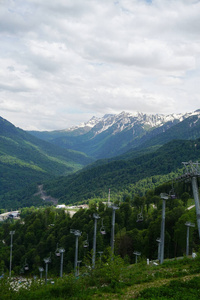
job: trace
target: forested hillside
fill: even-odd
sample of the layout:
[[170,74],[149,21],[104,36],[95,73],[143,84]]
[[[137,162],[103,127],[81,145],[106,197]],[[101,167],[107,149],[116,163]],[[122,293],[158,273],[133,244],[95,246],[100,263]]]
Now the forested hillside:
[[0,118],[0,183],[1,187],[0,191],[0,195],[5,195],[6,193],[21,189],[35,182],[36,183],[46,179],[52,178],[59,175],[67,175],[76,171],[91,162],[92,159],[81,153],[60,148],[36,138],[22,130],[16,127],[4,119]]
[[[0,254],[0,268],[6,272],[9,267],[10,236],[9,231],[15,231],[13,239],[13,269],[16,274],[25,273],[24,266],[26,262],[30,268],[27,273],[38,274],[38,267],[43,265],[43,259],[51,254],[51,262],[49,266],[49,271],[54,275],[58,274],[60,261],[56,255],[56,250],[61,247],[65,248],[64,259],[64,273],[71,272],[74,266],[75,238],[74,234],[70,233],[70,229],[80,230],[78,259],[86,263],[88,258],[91,265],[90,255],[93,248],[94,222],[93,214],[97,213],[100,218],[97,222],[96,256],[97,262],[99,258],[98,251],[103,251],[105,256],[110,255],[109,249],[111,236],[112,213],[112,209],[100,201],[98,204],[91,202],[89,209],[81,209],[77,212],[72,217],[62,209],[56,209],[52,207],[40,209],[34,208],[26,208],[21,210],[20,215],[20,220],[9,220],[5,221],[0,224],[1,249]],[[170,192],[171,184],[159,186],[157,191],[148,191],[144,197],[126,197],[122,203],[116,202],[114,203],[120,207],[116,210],[115,227],[115,235],[114,252],[130,263],[135,263],[135,257],[133,252],[137,251],[141,252],[141,258],[157,259],[158,251],[158,245],[156,241],[160,234],[160,230],[162,210],[162,200],[160,197],[160,191],[165,191]],[[169,258],[181,256],[185,253],[186,231],[185,221],[190,221],[196,223],[196,218],[195,209],[189,210],[187,208],[191,203],[189,189],[190,184],[182,184],[174,186],[175,191],[179,191],[180,199],[169,199],[166,204],[166,210],[165,257]],[[198,249],[198,232],[197,227],[191,228],[190,237],[190,251]]]
[[60,199],[60,202],[71,203],[97,197],[104,198],[110,188],[113,193],[119,196],[121,192],[126,191],[132,194],[144,194],[148,188],[153,188],[161,183],[175,178],[179,173],[181,168],[183,167],[182,162],[191,160],[196,162],[200,157],[200,139],[194,141],[174,140],[161,147],[155,152],[141,156],[131,160],[123,160],[115,161],[88,169],[80,171],[80,172],[70,176],[60,178],[54,181],[50,181],[45,184],[45,188],[49,194]]
[[199,115],[194,115],[171,127],[163,129],[164,128],[157,128],[140,137],[137,138],[133,141],[129,143],[125,153],[111,158],[106,159],[102,159],[95,162],[94,165],[98,165],[117,160],[128,160],[133,159],[142,155],[154,152],[163,145],[171,141],[178,140],[194,140],[200,138],[200,120]]
[[200,113],[198,109],[197,111],[181,116],[172,115],[168,116],[161,116],[157,115],[149,116],[141,113],[134,117],[124,112],[118,115],[105,116],[91,128],[86,125],[77,129],[66,130],[47,132],[30,132],[34,135],[61,147],[80,151],[97,159],[111,158],[115,159],[115,157],[123,154],[124,158],[127,157],[127,151],[132,151],[128,155],[129,158],[134,157],[136,153],[131,150],[135,149],[139,151],[152,150],[154,149],[151,147],[159,147],[172,140],[177,139],[182,139],[187,140],[192,139],[196,139],[200,137]]
[[[68,290],[72,295],[80,282],[69,273],[74,273],[75,245],[75,235],[69,231],[73,229],[80,230],[78,257],[81,266],[80,273],[84,274],[85,282],[95,291],[103,286],[118,291],[122,286],[129,285],[133,276],[138,278],[138,270],[134,271],[133,265],[128,267],[126,266],[135,262],[134,251],[140,251],[139,261],[154,260],[158,259],[158,246],[157,239],[160,235],[161,228],[162,204],[160,193],[168,193],[169,199],[166,203],[165,234],[165,259],[183,256],[186,252],[186,222],[190,221],[196,225],[191,228],[189,240],[190,244],[189,252],[198,251],[199,247],[199,237],[197,228],[195,208],[189,209],[194,203],[191,186],[191,182],[181,182],[173,180],[179,175],[184,173],[182,162],[191,160],[196,161],[200,159],[200,139],[192,140],[173,140],[161,146],[155,146],[153,153],[150,145],[147,153],[138,152],[136,156],[118,157],[112,161],[99,161],[73,174],[46,181],[44,185],[47,194],[59,199],[60,203],[75,203],[84,201],[89,203],[89,209],[79,209],[72,217],[63,209],[47,206],[42,208],[46,203],[35,194],[38,182],[42,182],[51,176],[50,169],[54,167],[57,175],[63,170],[58,169],[45,158],[52,160],[51,145],[46,153],[37,139],[33,145],[33,141],[22,137],[23,131],[18,135],[13,127],[14,132],[5,127],[8,131],[6,137],[2,136],[1,160],[6,158],[6,152],[10,152],[7,174],[12,170],[11,187],[16,185],[16,189],[12,193],[8,192],[0,196],[1,208],[20,208],[20,220],[9,219],[0,223],[0,270],[7,275],[9,270],[10,244],[10,232],[14,230],[12,253],[12,275],[29,276],[39,274],[39,267],[44,266],[44,258],[50,257],[49,270],[49,276],[59,277],[60,261],[56,254],[60,248],[64,248],[63,272],[68,275],[64,286],[68,285]],[[111,202],[118,206],[115,217],[114,260],[110,259],[110,246],[112,226],[112,208],[106,204],[109,189],[111,189]],[[94,223],[94,214],[98,214],[100,218],[97,222],[96,257],[96,268],[91,268],[93,249]],[[64,160],[63,150],[58,149],[59,155],[53,159],[57,164]],[[153,280],[145,266],[145,274],[140,276],[140,280],[148,281]],[[159,270],[155,276],[169,276],[169,268],[163,273]],[[188,266],[187,273],[198,273],[194,266]],[[184,266],[184,270],[173,271],[174,277],[184,273],[187,267]],[[11,289],[7,285],[3,287],[9,295]],[[21,189],[17,186],[20,182],[23,187],[27,184],[27,189]],[[23,182],[23,176],[27,176],[27,182]],[[2,171],[6,171],[6,162],[1,163],[5,165]],[[8,167],[13,160],[13,169]],[[4,181],[5,186],[9,189],[8,182]],[[56,297],[62,292],[56,290]],[[31,164],[33,172],[30,172],[30,167],[26,169]],[[46,175],[40,178],[37,173]],[[21,207],[36,205],[30,208]],[[33,181],[30,186],[29,177]],[[47,143],[42,141],[44,148]],[[38,166],[35,161],[41,162]],[[37,156],[38,150],[41,156]],[[2,176],[2,182],[6,177]],[[20,173],[18,168],[22,169]],[[100,261],[100,252],[102,256]],[[173,193],[173,197],[169,196]]]
[[199,138],[200,136],[200,119],[199,115],[196,115],[189,117],[172,127],[171,127],[167,130],[149,139],[143,143],[140,144],[142,144],[142,148],[147,148],[158,145],[163,145],[172,140],[181,140],[179,139],[188,140],[194,140]]
[[[191,140],[200,134],[198,114],[186,119],[178,124],[159,134],[135,149],[115,158],[100,160],[90,164],[93,160],[84,154],[70,150],[64,149],[39,139],[16,127],[3,119],[0,119],[0,181],[1,185],[0,198],[0,207],[15,209],[21,207],[35,205],[41,205],[43,201],[34,195],[37,191],[37,185],[44,183],[44,188],[49,196],[59,199],[59,203],[75,203],[85,201],[96,198],[101,199],[106,199],[109,188],[118,200],[125,194],[135,195],[134,194],[144,195],[147,189],[152,188],[160,184],[178,176],[182,167],[182,161],[195,161],[200,159],[200,140]],[[179,140],[175,139],[170,142],[171,138],[177,138],[180,133],[184,140]]]

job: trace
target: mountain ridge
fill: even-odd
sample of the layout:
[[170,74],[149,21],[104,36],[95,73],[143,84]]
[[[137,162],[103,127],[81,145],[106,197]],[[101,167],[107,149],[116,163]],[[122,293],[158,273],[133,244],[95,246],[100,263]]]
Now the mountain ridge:
[[[128,124],[132,125],[135,123],[130,120],[135,120],[140,122],[144,124],[144,125],[148,125],[152,127],[158,126],[162,126],[162,124],[176,119],[180,121],[184,120],[184,119],[190,117],[188,116],[199,114],[200,110],[195,110],[194,112],[186,113],[182,113],[176,114],[174,113],[166,115],[162,114],[147,114],[140,112],[133,113],[122,111],[121,113],[117,114],[106,114],[102,117],[98,118],[94,116],[88,121],[76,126],[61,130],[66,132],[70,131],[71,132],[74,130],[81,128],[88,127],[92,128],[96,126],[99,122],[102,122],[106,125],[100,131],[100,132],[95,133],[97,134],[101,133],[101,132],[106,130],[111,126],[118,121],[125,120],[126,120]],[[124,121],[122,125],[122,126],[127,125]]]
[[16,189],[22,188],[23,186],[27,186],[31,183],[36,182],[56,176],[61,175],[66,175],[74,172],[93,161],[92,159],[81,153],[61,148],[42,140],[41,140],[18,128],[6,120],[0,117],[0,184],[1,186],[0,195],[4,194]]
[[[72,175],[51,181],[45,184],[45,190],[54,197],[57,196],[62,202],[66,203],[75,202],[97,197],[101,197],[109,188],[117,194],[125,190],[130,193],[144,193],[146,188],[151,188],[162,183],[165,176],[165,181],[170,179],[173,180],[183,167],[182,162],[191,160],[195,161],[200,159],[200,139],[191,141],[189,140],[177,140],[167,143],[152,153],[142,155],[142,156],[127,160],[110,161],[110,162],[99,165],[95,165],[91,168],[87,167]],[[137,187],[137,182],[143,181],[141,187]]]
[[155,135],[165,132],[170,128],[178,124],[191,117],[200,116],[200,109],[193,112],[182,114],[177,114],[165,115],[161,114],[149,115],[142,113],[133,113],[122,112],[116,115],[112,114],[105,115],[101,118],[92,117],[88,122],[83,123],[78,126],[72,127],[71,128],[59,131],[45,132],[35,132],[31,131],[30,133],[40,138],[48,141],[61,147],[83,152],[96,159],[108,158],[117,156],[137,147],[143,143],[143,141],[150,139]]
[[[128,189],[133,193],[139,193],[147,188],[153,188],[157,182],[171,178],[170,172],[176,172],[178,166],[181,167],[181,160],[200,159],[199,151],[200,147],[199,141],[200,135],[200,111],[198,111],[182,116],[165,119],[165,123],[161,124],[160,120],[155,118],[156,125],[160,122],[160,126],[146,130],[137,121],[132,128],[126,113],[119,114],[118,119],[121,123],[113,122],[113,115],[106,116],[107,120],[107,130],[102,130],[103,126],[101,122],[91,128],[88,132],[83,134],[78,137],[82,144],[82,148],[86,148],[93,152],[98,153],[105,158],[94,162],[94,160],[81,153],[59,147],[56,143],[50,143],[44,140],[39,139],[15,126],[2,118],[0,118],[0,181],[1,187],[0,200],[1,204],[4,203],[4,207],[9,204],[12,208],[12,202],[17,198],[19,203],[22,203],[22,197],[24,206],[30,200],[27,195],[23,197],[24,192],[19,193],[19,187],[24,186],[31,190],[29,186],[31,183],[38,184],[42,184],[51,179],[57,177],[56,181],[50,181],[47,187],[49,194],[69,203],[87,199],[97,196],[97,197],[110,188],[117,193],[121,190]],[[65,143],[77,143],[77,132]],[[119,132],[120,124],[129,126]],[[92,138],[96,130],[101,130],[103,131]],[[11,191],[17,191],[11,198]],[[77,175],[69,175],[78,170]],[[136,136],[133,139],[133,128]],[[139,118],[144,119],[144,115],[140,115]],[[121,156],[114,156],[117,152]],[[129,188],[134,185],[137,188]],[[81,170],[85,165],[86,169]],[[110,158],[107,157],[109,152]]]

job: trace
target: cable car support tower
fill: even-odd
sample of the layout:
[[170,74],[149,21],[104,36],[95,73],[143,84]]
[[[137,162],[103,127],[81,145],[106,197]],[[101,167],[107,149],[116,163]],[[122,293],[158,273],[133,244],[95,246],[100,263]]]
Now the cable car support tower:
[[183,164],[185,168],[186,173],[180,176],[181,177],[176,178],[176,180],[185,181],[191,181],[192,185],[193,194],[195,202],[196,214],[197,220],[197,224],[199,236],[200,239],[200,207],[199,198],[198,185],[197,178],[200,177],[200,165],[198,162],[194,163],[191,161],[188,162],[183,162]]

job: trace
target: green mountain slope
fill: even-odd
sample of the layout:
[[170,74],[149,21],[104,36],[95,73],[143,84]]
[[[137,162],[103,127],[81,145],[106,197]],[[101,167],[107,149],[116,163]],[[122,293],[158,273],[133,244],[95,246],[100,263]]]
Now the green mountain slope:
[[[116,121],[110,126],[103,126],[102,122],[97,123],[91,130],[86,129],[81,131],[80,130],[70,131],[37,132],[31,132],[32,134],[61,147],[80,151],[97,159],[111,158],[115,159],[115,157],[124,154],[127,158],[127,152],[133,150],[140,151],[148,148],[148,151],[154,151],[151,147],[160,146],[174,139],[193,139],[200,138],[200,122],[199,113],[197,110],[195,114],[188,117],[181,121],[181,119],[172,119],[153,127],[149,125],[134,120],[134,124],[132,126],[124,125]],[[121,121],[126,122],[126,118]],[[136,155],[132,153],[129,158],[133,155]]]
[[[146,154],[155,152],[158,149],[163,145],[173,140],[194,140],[200,138],[200,119],[198,115],[193,116],[189,117],[181,122],[166,130],[158,132],[156,128],[152,132],[145,135],[140,138],[135,139],[131,144],[131,149],[124,153],[120,155],[107,159],[98,160],[93,163],[93,166],[104,164],[112,161],[121,160],[128,160],[133,159]],[[130,148],[130,144],[127,148]]]
[[80,169],[84,166],[90,163],[93,160],[85,155],[86,154],[60,148],[47,142],[41,140],[16,127],[9,122],[2,118],[0,118],[0,187],[1,185],[0,195],[10,191],[24,187],[31,183],[40,181],[54,176],[63,175],[67,175]]
[[67,203],[80,201],[94,197],[102,197],[105,192],[106,194],[109,188],[110,188],[117,193],[144,179],[159,176],[161,177],[182,168],[182,162],[192,160],[197,161],[200,157],[200,140],[190,141],[176,140],[170,142],[163,146],[153,153],[147,154],[127,161],[123,160],[115,161],[89,169],[83,170],[78,173],[71,176],[60,178],[55,181],[53,181],[46,183],[45,187],[51,195],[61,199],[59,200]]
[[112,126],[98,134],[95,133],[100,129],[97,125],[88,132],[84,133],[85,134],[74,135],[70,132],[65,131],[41,132],[29,132],[32,134],[42,139],[47,140],[52,143],[61,147],[83,152],[90,156],[94,157],[96,159],[109,158],[114,157],[123,153],[133,148],[138,146],[146,140],[150,139],[156,135],[165,131],[170,127],[175,125],[176,121],[172,122],[168,122],[161,126],[150,130],[148,129],[144,129],[142,125],[136,123],[133,128],[127,128],[121,131],[116,133],[118,127],[117,123],[113,124]]
[[179,139],[187,140],[198,139],[200,136],[200,119],[199,115],[196,115],[189,117],[186,119],[165,131],[153,137],[147,141],[143,140],[140,141],[142,141],[141,145],[143,149],[159,145],[163,145],[168,142],[172,140]]

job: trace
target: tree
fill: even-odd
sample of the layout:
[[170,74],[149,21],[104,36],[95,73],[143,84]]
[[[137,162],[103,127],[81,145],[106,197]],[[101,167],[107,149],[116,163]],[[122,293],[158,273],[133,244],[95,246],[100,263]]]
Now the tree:
[[188,192],[184,192],[181,196],[181,200],[183,201],[185,207],[186,205],[187,207],[188,198],[189,200],[190,196]]

